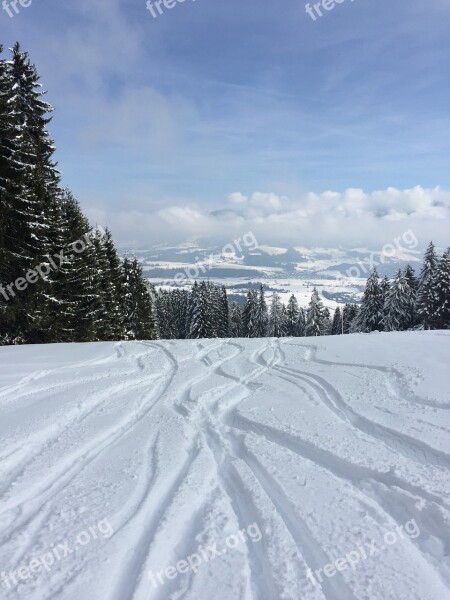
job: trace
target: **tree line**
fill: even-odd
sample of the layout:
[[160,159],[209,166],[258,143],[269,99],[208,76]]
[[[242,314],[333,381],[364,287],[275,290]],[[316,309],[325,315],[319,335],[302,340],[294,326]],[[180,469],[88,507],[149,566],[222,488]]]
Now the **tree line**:
[[425,254],[422,268],[418,276],[409,264],[393,278],[385,277],[381,279],[375,269],[368,279],[360,304],[346,304],[343,308],[337,307],[332,317],[315,287],[307,309],[301,308],[293,294],[285,306],[275,291],[268,303],[263,285],[248,292],[243,307],[237,303],[228,301],[225,288],[208,282],[195,283],[191,290],[153,290],[152,296],[155,306],[156,336],[162,339],[193,339],[215,337],[295,337],[336,335],[361,332],[366,333],[374,331],[401,331],[419,329],[450,329],[450,248],[439,258],[431,241]]
[[[102,236],[92,235],[93,230],[72,193],[61,186],[57,165],[53,159],[55,147],[47,129],[53,108],[46,102],[36,69],[18,43],[11,50],[10,61],[3,57],[4,48],[0,47],[0,344],[67,342],[84,342],[101,340],[151,338],[155,328],[150,298],[140,264],[136,259],[119,260],[110,232],[106,230]],[[83,240],[82,251],[75,251]]]

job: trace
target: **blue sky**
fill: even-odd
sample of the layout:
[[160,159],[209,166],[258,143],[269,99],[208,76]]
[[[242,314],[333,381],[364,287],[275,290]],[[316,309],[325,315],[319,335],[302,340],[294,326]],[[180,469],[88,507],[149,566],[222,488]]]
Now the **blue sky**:
[[[160,231],[166,225],[166,237],[178,241],[189,236],[229,234],[240,228],[261,225],[261,235],[287,244],[298,230],[309,244],[316,239],[308,234],[312,212],[323,220],[324,203],[328,218],[332,202],[333,223],[316,231],[317,244],[338,243],[369,245],[386,242],[392,231],[382,220],[403,221],[396,230],[416,226],[421,234],[444,238],[448,228],[450,177],[450,85],[448,75],[450,60],[450,3],[446,0],[346,0],[314,22],[305,12],[305,0],[227,0],[188,0],[154,19],[143,0],[77,0],[35,0],[12,19],[1,10],[2,43],[9,47],[17,38],[36,64],[56,113],[51,126],[64,183],[70,186],[94,220],[108,221],[120,242],[136,240],[145,243],[168,241]],[[346,218],[356,219],[366,208],[371,217],[355,236],[354,221],[346,221],[347,239],[337,218],[345,205]],[[347,189],[360,189],[357,211],[347,214],[353,204]],[[298,228],[287,234],[292,218],[299,219]],[[380,209],[379,190],[386,192]],[[380,226],[373,232],[374,219]]]

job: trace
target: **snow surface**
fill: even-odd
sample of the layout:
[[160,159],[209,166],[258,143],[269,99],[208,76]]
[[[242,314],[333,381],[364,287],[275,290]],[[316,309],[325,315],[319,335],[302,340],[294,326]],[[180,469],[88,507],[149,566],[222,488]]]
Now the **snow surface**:
[[[323,338],[106,343],[0,348],[0,548],[1,598],[44,600],[282,599],[294,600],[444,600],[450,597],[450,407],[449,364],[450,332],[419,332],[343,336]],[[191,570],[152,583],[150,576],[176,565],[214,543],[221,553]],[[262,533],[230,548],[227,542],[252,525]],[[340,567],[331,575],[330,565],[341,558]],[[307,570],[317,571],[320,583]]]

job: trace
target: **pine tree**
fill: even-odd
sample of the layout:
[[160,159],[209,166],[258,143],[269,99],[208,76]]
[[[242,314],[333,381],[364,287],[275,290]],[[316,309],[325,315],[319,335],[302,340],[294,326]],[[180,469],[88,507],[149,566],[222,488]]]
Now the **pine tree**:
[[298,320],[297,333],[298,337],[304,337],[306,334],[306,317],[305,310],[301,307],[299,307],[299,316]]
[[[23,276],[33,267],[40,264],[48,264],[48,258],[54,247],[58,215],[59,176],[52,158],[54,147],[46,128],[50,120],[47,115],[54,109],[42,99],[43,94],[35,67],[30,63],[27,53],[21,52],[20,47],[17,43],[12,50],[12,60],[6,63],[2,61],[0,69],[0,160],[2,164],[0,179],[0,211],[2,215],[0,238],[0,284],[11,283]],[[11,336],[18,340],[33,342],[48,341],[49,327],[57,304],[52,292],[52,275],[39,280],[14,297],[3,311]]]
[[357,324],[359,312],[358,306],[354,304],[345,304],[342,314],[343,324],[343,328],[344,334],[349,334],[349,333],[357,331]]
[[377,330],[383,331],[384,309],[384,303],[383,290],[380,284],[378,274],[375,268],[373,272],[368,279],[362,301],[357,324],[358,330],[364,332],[369,332]]
[[323,335],[324,327],[324,309],[323,304],[315,287],[314,288],[308,308],[306,322],[306,336],[319,336]]
[[121,266],[121,271],[122,279],[120,288],[123,292],[124,316],[122,324],[125,331],[123,335],[127,340],[147,340],[156,339],[156,334],[155,311],[154,307],[155,299],[146,284],[141,265],[135,256],[131,260],[126,257]]
[[424,256],[423,266],[419,277],[419,281],[417,289],[416,304],[418,316],[425,329],[433,329],[435,324],[435,313],[437,309],[437,303],[434,291],[434,285],[436,278],[436,274],[438,262],[433,242],[430,242]]
[[255,303],[254,317],[255,329],[255,337],[262,338],[267,336],[269,319],[268,314],[268,310],[265,298],[264,288],[260,283],[259,293]]
[[125,332],[125,315],[123,281],[123,274],[120,262],[110,231],[106,228],[104,236],[99,239],[95,240],[98,270],[97,275],[97,287],[99,303],[99,310],[97,330],[97,339],[104,341],[122,339]]
[[390,287],[386,306],[385,331],[403,331],[413,326],[415,322],[415,296],[414,291],[411,287],[405,273],[399,270]]
[[323,314],[324,318],[323,323],[323,331],[322,335],[331,335],[331,329],[332,325],[331,316],[329,309],[325,306]]
[[283,312],[283,306],[281,302],[278,294],[275,292],[273,292],[270,308],[269,321],[269,337],[282,337],[286,335],[286,324]]
[[247,295],[246,301],[242,315],[242,332],[244,337],[253,338],[258,337],[256,322],[256,310],[258,299],[256,292],[254,290],[250,290]]
[[225,286],[221,286],[218,297],[219,307],[218,315],[219,319],[218,328],[218,337],[223,338],[228,338],[230,334],[230,321],[229,304],[227,296],[227,292]]
[[210,338],[215,337],[212,324],[211,313],[211,308],[209,300],[209,291],[205,282],[202,282],[198,287],[198,291],[192,313],[192,319],[190,327],[190,333],[189,337],[193,339]]
[[294,337],[298,337],[300,332],[299,331],[300,311],[297,300],[293,294],[292,294],[288,302],[286,313],[286,332],[287,336]]
[[[60,264],[60,258],[55,258],[55,263],[58,267],[52,276],[53,294],[57,301],[54,313],[52,328],[52,341],[69,342],[84,342],[96,340],[96,323],[98,319],[98,306],[96,294],[95,280],[97,272],[97,259],[94,244],[94,234],[76,199],[69,190],[65,190],[60,199],[60,243],[65,261]],[[73,243],[80,240],[89,240],[83,252],[74,252]]]
[[433,324],[436,329],[450,329],[450,247],[444,253],[438,263],[434,280],[435,309],[433,317]]
[[340,307],[337,307],[334,313],[331,329],[331,335],[340,335],[344,332],[342,330],[343,328],[343,317],[341,312]]
[[232,302],[230,305],[230,336],[234,338],[242,337],[242,314],[240,306],[237,302]]

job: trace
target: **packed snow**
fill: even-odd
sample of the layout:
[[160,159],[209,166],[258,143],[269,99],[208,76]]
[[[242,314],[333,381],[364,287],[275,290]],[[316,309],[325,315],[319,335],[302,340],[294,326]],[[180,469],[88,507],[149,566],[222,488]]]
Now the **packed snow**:
[[408,332],[314,338],[133,342],[11,347],[0,348],[0,565],[2,598],[26,600],[164,600],[168,599],[205,600],[442,600],[450,597],[450,387],[449,364],[450,332]]

